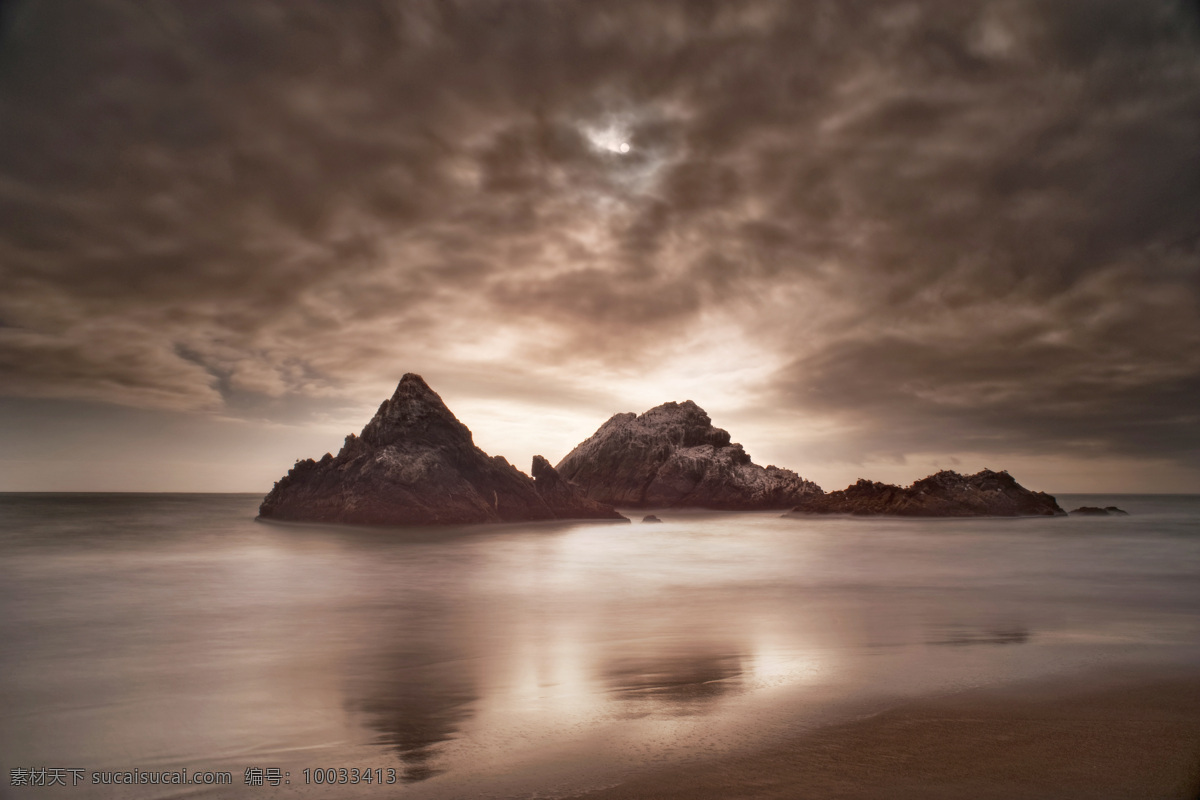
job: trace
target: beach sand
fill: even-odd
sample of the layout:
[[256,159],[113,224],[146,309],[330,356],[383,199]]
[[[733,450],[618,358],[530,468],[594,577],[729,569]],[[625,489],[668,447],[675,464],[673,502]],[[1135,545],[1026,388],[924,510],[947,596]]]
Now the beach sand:
[[706,798],[820,798],[824,800],[895,798],[1076,798],[1092,800],[1112,798],[1200,798],[1200,674],[1122,672],[998,688],[975,689],[904,703],[877,714],[786,737],[784,741],[759,751],[645,773],[614,786],[577,795],[588,800],[702,800]]

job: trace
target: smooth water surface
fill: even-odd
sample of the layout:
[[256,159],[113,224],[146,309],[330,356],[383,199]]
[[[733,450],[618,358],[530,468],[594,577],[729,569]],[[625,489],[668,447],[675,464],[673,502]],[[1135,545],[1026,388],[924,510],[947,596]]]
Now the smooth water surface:
[[[398,530],[273,525],[255,522],[257,495],[0,495],[0,782],[7,791],[12,768],[230,771],[232,787],[96,786],[13,789],[50,797],[496,797],[569,794],[648,765],[715,755],[913,695],[1058,673],[1143,664],[1200,664],[1200,496],[1060,496],[1062,506],[1117,504],[1133,513],[1130,517],[939,521],[781,518],[779,514],[659,513],[665,524],[573,524]],[[305,785],[303,770],[328,767],[395,769],[395,785]],[[277,788],[244,785],[247,767],[279,768],[291,782]]]

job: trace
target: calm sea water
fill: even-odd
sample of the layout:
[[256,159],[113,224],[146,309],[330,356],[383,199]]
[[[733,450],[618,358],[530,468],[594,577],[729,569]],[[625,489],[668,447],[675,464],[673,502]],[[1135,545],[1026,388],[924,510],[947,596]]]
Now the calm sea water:
[[[613,782],[631,770],[745,748],[789,730],[871,710],[904,697],[1054,674],[1152,664],[1200,665],[1200,496],[1060,496],[1063,506],[1117,504],[1131,517],[952,521],[784,519],[777,514],[661,513],[664,525],[534,525],[395,531],[255,523],[257,495],[9,495],[0,505],[0,795],[124,798],[209,797],[551,797]],[[229,787],[91,784],[93,771],[230,771]],[[13,769],[81,769],[84,782],[74,789],[10,787]],[[395,784],[317,785],[315,769],[393,770]],[[277,788],[245,785],[247,768],[278,769],[287,783]]]

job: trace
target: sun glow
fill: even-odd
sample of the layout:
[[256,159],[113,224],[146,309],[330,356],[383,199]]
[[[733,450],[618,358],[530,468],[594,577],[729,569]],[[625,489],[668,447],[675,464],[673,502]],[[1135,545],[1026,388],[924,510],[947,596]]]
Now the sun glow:
[[617,154],[628,154],[632,149],[628,139],[628,132],[625,127],[615,124],[610,124],[605,127],[584,127],[583,132],[594,149]]

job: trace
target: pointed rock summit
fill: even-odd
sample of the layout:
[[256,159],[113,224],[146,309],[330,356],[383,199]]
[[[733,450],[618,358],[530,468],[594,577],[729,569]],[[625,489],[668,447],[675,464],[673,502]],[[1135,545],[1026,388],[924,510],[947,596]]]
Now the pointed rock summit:
[[363,429],[359,438],[373,446],[404,445],[474,447],[471,431],[457,419],[438,396],[419,375],[408,373],[403,376],[391,398],[382,404],[373,418]]
[[300,460],[273,488],[260,506],[260,517],[273,520],[391,525],[429,525],[569,519],[626,519],[609,506],[589,499],[563,481],[543,457],[534,457],[535,481],[498,456],[490,457],[474,445],[470,430],[458,420],[419,375],[409,373],[402,378],[393,396],[383,403],[359,436],[349,435],[337,457],[327,453],[321,460]]
[[822,489],[789,470],[755,465],[740,444],[732,443],[729,432],[715,427],[703,409],[690,401],[665,403],[640,415],[625,413],[615,415],[556,465],[559,474],[594,500],[626,508],[688,507],[727,510],[786,509],[812,494],[820,494]]
[[809,496],[787,516],[818,514],[847,514],[859,516],[958,517],[992,516],[1001,517],[1028,516],[1058,516],[1066,513],[1048,493],[1031,491],[1022,486],[1006,471],[996,472],[986,469],[973,475],[963,475],[953,471],[944,470],[903,487],[860,479],[857,483],[843,490]]

